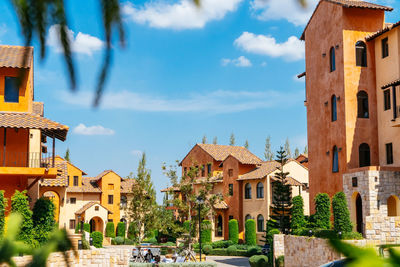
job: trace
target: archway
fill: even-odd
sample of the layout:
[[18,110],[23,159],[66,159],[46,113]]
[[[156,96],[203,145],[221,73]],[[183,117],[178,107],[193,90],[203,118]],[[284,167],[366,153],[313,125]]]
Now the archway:
[[399,214],[398,210],[399,208],[398,201],[399,201],[397,197],[393,195],[387,199],[387,208],[388,216],[398,216]]
[[90,232],[98,231],[102,233],[103,233],[104,225],[103,220],[99,217],[95,216],[97,217],[93,217],[89,222],[90,226]]
[[363,234],[363,222],[362,205],[362,200],[360,194],[357,194],[356,199],[356,204],[355,202],[356,210],[356,216],[357,232]]
[[57,192],[51,191],[45,191],[42,196],[52,201],[55,207],[54,216],[56,222],[59,222],[59,218],[60,202],[60,198]]

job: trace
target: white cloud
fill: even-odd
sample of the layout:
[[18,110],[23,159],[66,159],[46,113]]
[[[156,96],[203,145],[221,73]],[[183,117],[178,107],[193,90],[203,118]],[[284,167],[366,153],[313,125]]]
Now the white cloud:
[[180,0],[174,3],[170,3],[163,0],[156,1],[151,1],[140,7],[136,7],[132,3],[128,2],[123,6],[123,13],[131,20],[140,24],[145,24],[155,28],[165,28],[178,30],[193,29],[199,29],[204,27],[208,22],[222,19],[228,12],[232,12],[236,10],[238,6],[243,0],[201,0],[201,7],[197,7],[192,0]]
[[306,0],[307,6],[303,7],[300,5],[298,0],[252,0],[250,4],[253,14],[260,20],[277,20],[284,19],[297,26],[302,26],[306,25],[314,10],[319,0]]
[[[146,112],[195,112],[210,113],[214,114],[239,112],[249,110],[264,109],[274,107],[281,107],[280,103],[285,103],[286,107],[303,101],[304,96],[302,91],[294,93],[283,93],[276,91],[265,91],[259,92],[218,90],[205,93],[198,93],[181,96],[177,98],[147,94],[136,93],[128,91],[109,92],[104,94],[100,105],[100,109],[111,110],[128,110]],[[65,103],[90,108],[92,104],[94,93],[86,91],[81,91],[77,93],[70,93],[66,91],[61,93],[61,98]]]
[[[75,36],[75,33],[71,30],[67,28],[68,37],[71,43],[71,47],[73,52],[84,54],[91,56],[93,53],[102,49],[104,45],[103,41],[96,37],[80,32]],[[47,44],[48,45],[54,48],[56,52],[62,52],[62,48],[58,37],[59,25],[52,25],[49,29]]]
[[243,56],[241,56],[236,59],[229,59],[225,58],[221,60],[221,64],[222,66],[226,66],[231,64],[237,67],[251,67],[252,65],[251,61],[247,58]]
[[273,57],[282,57],[289,61],[294,61],[299,60],[304,58],[304,42],[300,41],[297,37],[293,36],[289,37],[288,40],[282,43],[277,43],[276,39],[271,36],[261,35],[257,35],[253,33],[247,32],[243,32],[241,36],[237,38],[234,42],[235,45],[240,48],[247,52],[256,54],[265,55]]
[[81,123],[73,129],[73,133],[80,135],[114,135],[115,133],[115,131],[111,129],[107,128],[104,127],[100,125],[90,126],[86,126],[85,124]]

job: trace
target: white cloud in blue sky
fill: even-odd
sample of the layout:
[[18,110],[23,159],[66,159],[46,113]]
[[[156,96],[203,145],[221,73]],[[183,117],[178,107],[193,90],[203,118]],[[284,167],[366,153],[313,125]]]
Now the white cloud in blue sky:
[[192,0],[181,0],[175,3],[171,3],[166,1],[159,0],[157,1],[150,1],[142,6],[138,7],[129,2],[126,3],[123,7],[123,12],[128,18],[128,19],[140,24],[145,24],[155,28],[166,28],[178,30],[203,28],[208,22],[216,20],[222,20],[228,12],[232,12],[236,10],[238,6],[243,0],[202,0],[200,7],[195,6]]
[[247,58],[243,56],[239,56],[238,58],[234,59],[223,58],[221,61],[221,65],[224,66],[232,65],[238,67],[251,67],[252,65],[251,61]]
[[82,123],[81,123],[73,129],[73,133],[75,134],[82,135],[114,135],[115,133],[115,131],[113,130],[100,125],[88,126]]

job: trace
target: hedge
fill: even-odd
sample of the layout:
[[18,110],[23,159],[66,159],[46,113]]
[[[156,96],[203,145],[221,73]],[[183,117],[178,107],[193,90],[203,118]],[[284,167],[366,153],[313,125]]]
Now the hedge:
[[343,192],[339,192],[334,195],[334,196],[332,200],[333,214],[334,218],[334,229],[337,233],[341,232],[342,233],[348,233],[352,231],[352,224],[350,218],[350,214],[348,208],[345,194]]
[[114,223],[112,222],[107,222],[106,227],[106,231],[105,235],[106,237],[110,237],[114,238],[115,236],[115,230]]
[[236,219],[232,219],[230,220],[228,225],[229,229],[229,240],[231,240],[234,244],[238,244],[239,238],[238,222]]
[[32,220],[34,227],[34,237],[40,244],[44,244],[48,239],[49,234],[55,229],[56,222],[54,216],[55,218],[55,210],[56,208],[52,200],[42,197],[35,202],[33,210]]
[[235,244],[232,240],[219,240],[221,241],[216,241],[211,244],[214,249],[217,248],[226,248],[232,245],[236,245]]
[[19,192],[21,191],[16,190],[14,194],[11,198],[11,213],[18,213],[22,216],[23,222],[22,220],[21,228],[20,232],[17,237],[17,240],[22,241],[28,244],[32,244],[33,240],[33,231],[32,212],[29,207],[29,203],[28,198],[25,191]]
[[202,224],[201,226],[202,230],[201,235],[201,239],[202,243],[211,243],[212,239],[212,235],[211,233],[212,229],[211,222],[208,220],[203,220],[201,224]]
[[331,212],[330,199],[328,194],[324,193],[321,193],[317,194],[314,200],[315,204],[315,209],[316,211],[313,217],[315,221],[315,227],[321,229],[330,229],[330,222]]
[[284,267],[284,256],[283,255],[279,256],[278,258],[276,258],[275,262],[275,266],[278,267]]
[[93,242],[93,246],[97,247],[95,248],[100,248],[102,247],[103,239],[103,235],[102,233],[98,231],[95,231],[91,233],[90,236],[91,237]]
[[252,219],[250,219],[245,222],[245,241],[247,245],[256,245],[256,224],[254,220]]
[[211,245],[206,245],[202,247],[202,252],[207,255],[211,254],[210,253],[213,249]]
[[120,237],[125,237],[126,229],[126,224],[123,222],[118,222],[117,227],[117,231],[116,235]]
[[4,196],[4,191],[2,190],[0,190],[0,239],[1,239],[4,233],[5,225],[5,211],[7,204],[7,200]]
[[78,222],[76,225],[75,230],[75,234],[78,234],[81,228],[81,222]]
[[291,216],[292,214],[291,221],[291,231],[303,228],[306,226],[306,223],[304,215],[304,203],[303,199],[301,195],[300,195],[293,197],[292,203]]
[[[185,262],[183,263],[159,263],[158,266],[163,267],[217,267],[217,263],[211,262]],[[155,264],[149,263],[130,263],[129,267],[153,267],[154,265]]]
[[249,258],[249,262],[251,267],[261,267],[268,266],[268,257],[263,255],[255,255]]
[[235,245],[230,245],[232,246],[229,246],[226,250],[228,254],[228,255],[232,256],[236,255],[237,251],[237,249]]
[[250,246],[252,247],[248,247],[247,252],[247,256],[250,257],[256,255],[260,255],[262,253],[261,248],[260,246]]
[[114,238],[116,246],[117,245],[123,245],[124,243],[124,238],[120,236],[118,236]]
[[84,223],[83,230],[86,232],[90,233],[90,224],[88,223]]
[[[223,248],[215,248],[217,249],[212,249],[210,253],[207,255],[212,256],[239,256],[246,257],[247,255],[247,250],[237,249],[236,247],[236,251],[234,255],[229,255],[227,249]],[[199,249],[194,249],[194,252],[199,253]]]

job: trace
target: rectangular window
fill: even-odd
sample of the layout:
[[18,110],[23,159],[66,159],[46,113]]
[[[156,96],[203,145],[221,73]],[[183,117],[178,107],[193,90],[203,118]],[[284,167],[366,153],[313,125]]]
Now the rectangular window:
[[108,195],[108,204],[113,204],[113,195]]
[[393,147],[392,143],[388,143],[387,145],[386,143],[386,154],[387,164],[393,164]]
[[188,174],[187,173],[187,167],[184,167],[184,175]]
[[233,196],[233,184],[229,184],[229,195],[232,196]]
[[95,206],[95,211],[99,211],[99,206]]
[[67,179],[67,185],[70,186],[70,176],[68,174]]
[[387,37],[383,39],[382,39],[381,43],[382,49],[382,58],[388,57],[389,55],[389,50],[388,39]]
[[205,175],[205,165],[202,165],[201,168],[201,176],[204,177]]
[[5,87],[4,100],[5,102],[9,102],[18,103],[19,101],[19,97],[18,78],[16,77],[5,77]]
[[76,204],[76,198],[70,198],[70,203],[72,204]]
[[74,176],[73,179],[73,186],[78,186],[79,177],[78,176]]
[[69,229],[75,229],[76,225],[76,224],[75,220],[70,220],[69,223]]
[[212,169],[212,164],[208,163],[210,164],[207,164],[207,172],[210,176]]
[[114,184],[108,184],[108,190],[114,190]]
[[384,91],[384,108],[385,112],[386,110],[390,110],[391,108],[391,102],[390,89],[388,89]]
[[229,177],[232,177],[233,175],[233,169],[229,169],[228,172]]

